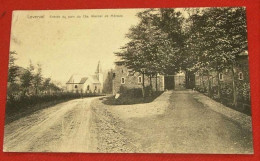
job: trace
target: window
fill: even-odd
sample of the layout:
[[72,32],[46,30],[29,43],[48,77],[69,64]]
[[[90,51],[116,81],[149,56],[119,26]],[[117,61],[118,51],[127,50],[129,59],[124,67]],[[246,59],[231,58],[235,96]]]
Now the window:
[[219,80],[222,81],[223,79],[223,74],[221,73],[219,73]]
[[75,86],[76,90],[78,87],[76,84]]
[[88,84],[87,89],[88,90],[90,90],[90,86]]
[[125,84],[125,78],[123,76],[121,79],[121,84]]
[[240,72],[238,74],[238,78],[239,80],[243,80],[244,79],[243,74],[244,73]]
[[138,83],[142,83],[142,76],[138,76]]
[[134,71],[132,70],[128,70],[127,76],[133,76],[134,75]]

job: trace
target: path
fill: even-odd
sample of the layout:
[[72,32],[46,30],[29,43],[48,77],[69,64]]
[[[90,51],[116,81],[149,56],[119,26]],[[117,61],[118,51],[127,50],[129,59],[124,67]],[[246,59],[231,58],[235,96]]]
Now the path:
[[[208,98],[197,92],[186,90],[182,91],[169,91],[165,92],[152,103],[136,105],[130,105],[110,106],[103,108],[107,113],[111,113],[115,120],[119,120],[118,129],[123,129],[121,133],[127,138],[129,144],[124,146],[133,145],[134,147],[130,152],[153,153],[227,153],[231,154],[236,153],[253,153],[252,146],[252,135],[250,127],[242,126],[235,119],[229,117],[225,114],[213,109],[218,103]],[[108,152],[121,152],[111,149],[106,149],[106,144],[100,139],[102,143],[103,151]],[[237,112],[231,109],[231,113],[237,113]],[[121,140],[114,140],[115,143]]]
[[90,103],[94,98],[85,98],[83,99],[78,99],[62,103],[46,109],[36,112],[29,116],[15,121],[5,126],[4,149],[5,152],[41,152],[45,151],[66,152],[84,152],[93,150],[92,146],[94,139],[91,139],[90,130],[91,125],[89,120],[91,119]]
[[33,114],[15,121],[5,126],[4,151],[8,152],[103,152],[132,153],[136,152],[141,153],[200,153],[249,154],[253,153],[252,145],[251,118],[224,106],[197,92],[188,90],[181,91],[167,91],[150,103],[143,104],[110,106],[102,103],[104,98],[90,98],[78,99],[62,103],[46,109],[36,112]]

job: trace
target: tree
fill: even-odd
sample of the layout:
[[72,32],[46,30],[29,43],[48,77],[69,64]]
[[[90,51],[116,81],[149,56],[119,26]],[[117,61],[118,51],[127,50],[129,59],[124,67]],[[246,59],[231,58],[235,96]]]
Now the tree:
[[[152,85],[151,78],[155,76],[159,73],[164,74],[174,74],[179,68],[177,62],[179,60],[180,54],[179,40],[172,37],[175,34],[171,33],[167,33],[168,30],[161,27],[165,25],[161,22],[162,20],[167,21],[167,19],[161,16],[166,12],[156,9],[150,9],[139,13],[138,16],[141,22],[136,26],[132,27],[127,35],[130,40],[125,46],[121,48],[122,51],[115,54],[121,57],[127,67],[142,74],[143,80],[143,92],[144,90],[144,74],[150,78],[150,86]],[[178,15],[173,9],[172,13]],[[178,33],[174,29],[174,33]],[[144,97],[144,91],[143,94]]]
[[113,81],[113,74],[112,70],[110,71],[108,71],[106,78],[104,82],[103,92],[106,93],[112,93]]
[[15,59],[15,55],[18,54],[14,51],[10,51],[9,60],[9,64],[8,81],[8,89],[7,93],[8,95],[8,99],[12,100],[10,101],[14,100],[16,94],[19,93],[19,88],[20,88],[18,83],[16,83],[16,79],[18,75],[18,68],[15,63],[16,57]]
[[55,84],[56,83],[51,82],[49,88],[50,86],[51,91],[57,92],[61,90],[62,89]]
[[43,81],[42,74],[42,69],[41,64],[37,64],[37,71],[34,76],[33,79],[33,85],[35,90],[35,94],[38,95],[39,89],[42,84],[42,79]]
[[21,76],[21,87],[23,88],[23,92],[24,96],[26,94],[28,95],[30,93],[29,88],[32,87],[33,83],[34,75],[33,71],[34,73],[34,67],[31,61],[30,62],[30,63],[26,70]]
[[15,83],[15,80],[18,75],[18,68],[15,64],[15,59],[16,61],[15,55],[18,54],[14,51],[10,51],[9,60],[9,69],[8,78],[8,82],[12,84],[13,83]]
[[237,106],[237,87],[235,79],[235,71],[234,67],[236,66],[236,60],[239,55],[243,52],[248,51],[247,40],[246,15],[245,8],[241,7],[237,8],[228,8],[225,13],[227,17],[226,22],[222,25],[224,30],[227,35],[223,37],[220,41],[223,42],[220,47],[224,52],[228,54],[226,62],[229,64],[229,68],[231,69],[232,73],[232,77],[233,97],[233,103],[236,108]]
[[[247,38],[245,14],[245,8],[211,8],[203,10],[201,13],[196,13],[189,18],[192,22],[188,42],[191,46],[191,50],[195,56],[194,62],[197,62],[191,66],[191,70],[200,70],[204,72],[210,73],[212,71],[217,71],[218,87],[218,94],[220,98],[220,87],[221,85],[219,80],[218,75],[222,70],[227,69],[231,69],[233,82],[232,84],[233,88],[233,102],[234,106],[237,106],[236,89],[236,83],[234,77],[234,68],[236,61],[237,56],[241,53],[247,50]],[[210,93],[210,82],[208,74],[209,88],[209,95]]]
[[127,67],[141,73],[143,76],[146,75],[151,78],[151,77],[160,73],[165,75],[174,74],[181,69],[186,71],[186,73],[192,73],[197,72],[207,76],[208,82],[208,94],[211,95],[211,83],[212,77],[211,73],[216,70],[217,74],[218,84],[218,96],[220,97],[221,84],[218,75],[225,69],[231,69],[232,73],[233,101],[235,107],[237,104],[237,93],[234,68],[236,65],[236,61],[239,54],[247,50],[247,37],[245,8],[241,7],[237,8],[217,8],[191,9],[187,10],[189,17],[188,19],[184,19],[181,13],[173,9],[149,9],[139,13],[138,16],[140,20],[139,24],[131,28],[127,36],[130,40],[123,48],[121,52],[116,53],[116,55],[121,57]]
[[171,47],[173,50],[166,53],[169,57],[168,60],[170,57],[170,61],[164,60],[164,62],[166,62],[165,74],[174,74],[180,70],[181,68],[183,69],[185,57],[184,56],[185,52],[184,47],[185,49],[185,43],[186,37],[184,25],[184,19],[181,13],[175,9],[160,9],[161,19],[160,23],[159,24],[161,29],[166,33],[167,33],[167,38],[170,40],[171,44],[170,42]]
[[41,90],[47,92],[49,95],[50,91],[50,88],[51,78],[45,78],[47,79],[43,79],[45,80],[43,81]]

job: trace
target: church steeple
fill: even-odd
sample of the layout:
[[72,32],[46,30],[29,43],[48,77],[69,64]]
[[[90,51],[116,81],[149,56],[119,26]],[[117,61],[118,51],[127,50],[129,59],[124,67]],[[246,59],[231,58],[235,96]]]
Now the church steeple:
[[98,74],[98,73],[102,73],[101,64],[100,66],[100,61],[98,61],[98,63],[97,68],[95,73]]
[[101,92],[103,89],[103,84],[104,80],[103,79],[103,75],[101,67],[101,64],[99,60],[97,67],[95,74],[96,74],[97,78],[101,85]]

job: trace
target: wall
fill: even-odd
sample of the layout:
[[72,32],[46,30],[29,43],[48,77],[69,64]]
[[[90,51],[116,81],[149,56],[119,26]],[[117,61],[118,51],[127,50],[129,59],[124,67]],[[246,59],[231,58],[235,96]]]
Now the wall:
[[[66,84],[66,88],[68,92],[74,92],[74,93],[78,92],[82,93],[80,92],[85,93],[94,93],[92,92],[101,93],[102,91],[102,89],[101,84],[97,83],[98,84],[94,84],[88,81],[87,81],[83,84]],[[89,90],[87,90],[87,86],[89,85]],[[95,85],[97,88],[96,92],[95,90]],[[77,85],[77,88],[75,88],[75,85]]]
[[[116,64],[115,69],[113,72],[115,77],[113,79],[113,94],[118,93],[121,85],[127,88],[142,88],[142,83],[139,83],[138,81],[138,77],[141,76],[142,78],[142,74],[138,73],[139,72],[134,72],[123,65],[117,65]],[[162,91],[164,90],[163,83],[163,76],[158,76],[157,79],[157,87],[158,91]],[[149,86],[150,85],[150,81],[149,77],[145,76],[144,80],[145,86]],[[153,90],[156,90],[156,78],[152,78],[152,84]],[[121,78],[124,77],[125,79],[125,84],[121,84]]]
[[[247,94],[250,100],[250,96],[249,89],[250,91],[249,84],[249,80],[248,61],[248,56],[238,57],[236,64],[234,68],[235,75],[234,76],[237,89],[237,96],[241,98],[246,96]],[[222,92],[226,93],[225,97],[229,98],[229,99],[233,97],[232,88],[232,70],[230,69],[226,69],[221,72],[223,76],[223,78],[220,82],[221,88],[221,92]],[[206,74],[197,74],[199,73],[195,74],[195,84],[197,88],[202,88],[200,89],[208,90],[208,82],[209,84],[208,78]],[[216,90],[218,85],[218,78],[219,76],[217,72],[214,71],[210,73],[210,79],[211,87]],[[239,72],[243,73],[243,78],[241,81],[239,78]],[[231,92],[226,92],[229,91]]]

